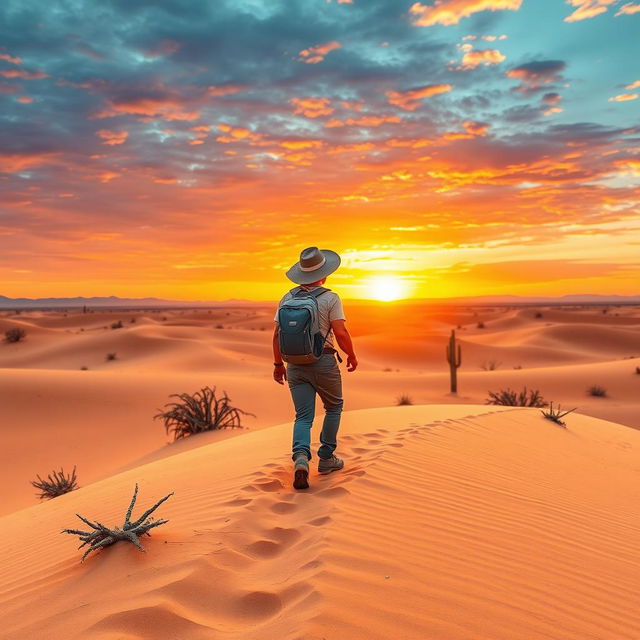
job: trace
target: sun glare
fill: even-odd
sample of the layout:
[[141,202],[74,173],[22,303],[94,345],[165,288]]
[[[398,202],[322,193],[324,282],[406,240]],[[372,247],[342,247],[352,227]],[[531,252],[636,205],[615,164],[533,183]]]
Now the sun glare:
[[368,288],[369,297],[381,301],[393,301],[405,297],[406,293],[406,289],[405,284],[400,279],[392,277],[379,277],[370,281]]

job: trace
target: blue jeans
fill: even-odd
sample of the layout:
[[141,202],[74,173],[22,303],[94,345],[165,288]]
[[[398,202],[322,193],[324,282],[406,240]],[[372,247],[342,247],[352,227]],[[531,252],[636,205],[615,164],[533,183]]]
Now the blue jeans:
[[330,458],[337,446],[337,437],[343,405],[341,374],[336,360],[333,354],[325,353],[315,362],[307,364],[287,364],[287,379],[296,412],[293,430],[292,459],[294,459],[297,452],[304,451],[311,460],[310,438],[312,425],[315,415],[315,405],[316,393],[321,397],[325,411],[320,439],[321,445],[318,450],[318,457],[323,458]]

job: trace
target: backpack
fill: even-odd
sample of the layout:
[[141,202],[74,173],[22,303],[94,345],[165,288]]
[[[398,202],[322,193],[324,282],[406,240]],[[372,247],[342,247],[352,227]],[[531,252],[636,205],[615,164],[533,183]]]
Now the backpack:
[[279,347],[283,361],[293,364],[305,364],[317,361],[322,356],[324,344],[331,329],[330,327],[324,338],[319,329],[319,313],[317,297],[330,290],[324,287],[319,287],[311,291],[306,290],[301,287],[296,287],[290,291],[292,297],[281,304],[278,310],[279,338]]

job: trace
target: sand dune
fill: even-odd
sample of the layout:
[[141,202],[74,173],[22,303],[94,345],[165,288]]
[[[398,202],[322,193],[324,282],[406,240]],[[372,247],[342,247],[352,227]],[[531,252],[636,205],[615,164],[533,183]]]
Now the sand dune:
[[[0,519],[0,624],[6,639],[224,638],[261,640],[381,639],[603,639],[620,640],[640,637],[640,573],[637,498],[640,432],[585,416],[572,415],[565,430],[542,418],[536,409],[440,405],[370,409],[345,413],[340,447],[346,461],[345,471],[322,477],[312,473],[310,490],[296,493],[290,488],[289,423],[199,447],[195,441],[181,452],[112,476],[54,500]],[[121,520],[136,481],[141,486],[137,512],[170,491],[176,492],[156,513],[171,521],[143,540],[147,554],[121,542],[81,562],[74,538],[58,531],[77,524],[76,511],[113,525]]]
[[[266,304],[248,308],[149,311],[33,312],[0,315],[0,332],[17,325],[27,330],[25,342],[0,345],[0,416],[5,463],[0,469],[0,513],[9,513],[37,502],[30,480],[56,469],[77,466],[81,485],[91,483],[121,469],[173,453],[178,445],[169,446],[161,423],[152,419],[173,393],[193,392],[208,384],[228,392],[235,405],[256,415],[244,421],[251,431],[292,419],[289,391],[271,380],[272,309]],[[640,428],[640,377],[634,373],[640,357],[640,312],[634,308],[619,309],[625,318],[588,309],[418,309],[407,315],[404,307],[355,304],[347,310],[361,365],[355,374],[344,373],[347,410],[391,406],[404,393],[415,403],[484,403],[491,389],[537,387],[545,398],[587,414]],[[463,354],[458,396],[449,395],[448,367],[443,354],[450,330],[457,326],[462,323],[457,331]],[[606,398],[591,398],[585,391],[594,384],[606,387]],[[210,435],[214,441],[245,434],[235,431]],[[485,329],[477,329],[478,317],[485,321]],[[107,361],[106,354],[115,352],[117,360]],[[109,329],[119,319],[124,328]]]

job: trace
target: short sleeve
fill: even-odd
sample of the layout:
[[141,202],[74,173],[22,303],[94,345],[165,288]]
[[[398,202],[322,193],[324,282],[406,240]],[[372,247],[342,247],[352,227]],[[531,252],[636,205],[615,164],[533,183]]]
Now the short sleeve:
[[330,322],[341,319],[346,320],[343,309],[342,302],[338,295],[336,294],[333,302],[329,308],[329,320]]

